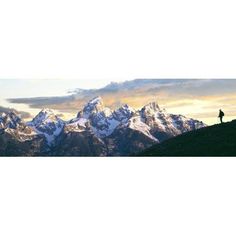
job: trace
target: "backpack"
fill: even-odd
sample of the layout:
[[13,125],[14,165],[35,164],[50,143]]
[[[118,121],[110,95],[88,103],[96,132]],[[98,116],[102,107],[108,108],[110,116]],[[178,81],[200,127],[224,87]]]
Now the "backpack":
[[221,112],[221,116],[224,116],[224,112],[222,110]]

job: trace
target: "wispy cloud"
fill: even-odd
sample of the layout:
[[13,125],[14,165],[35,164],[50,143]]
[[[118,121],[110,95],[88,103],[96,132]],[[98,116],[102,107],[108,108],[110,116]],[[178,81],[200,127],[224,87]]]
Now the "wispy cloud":
[[21,118],[26,119],[31,118],[31,114],[25,111],[19,111],[13,108],[4,107],[0,106],[0,113],[6,112],[5,113],[9,112],[13,112],[19,115]]
[[[196,118],[202,117],[207,118],[211,116],[215,116],[219,108],[223,108],[227,114],[234,115],[235,102],[236,96],[236,80],[222,79],[150,79],[136,79],[138,80],[127,81],[120,83],[111,83],[102,88],[94,89],[85,89],[75,88],[70,91],[72,93],[68,95],[58,96],[52,96],[42,97],[9,98],[8,101],[13,104],[27,104],[32,108],[36,108],[40,109],[46,107],[55,109],[59,112],[64,113],[64,112],[76,114],[78,110],[80,110],[87,101],[96,96],[102,96],[106,105],[114,109],[119,106],[126,103],[135,108],[139,108],[149,102],[154,101],[158,102],[161,107],[165,107],[171,112],[175,113],[175,112]],[[54,89],[48,85],[48,86],[47,90]],[[55,83],[60,83],[60,81],[55,81]]]

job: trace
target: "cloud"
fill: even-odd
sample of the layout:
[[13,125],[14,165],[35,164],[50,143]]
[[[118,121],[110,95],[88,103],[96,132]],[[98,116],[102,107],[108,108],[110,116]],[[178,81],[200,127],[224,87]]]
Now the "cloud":
[[196,80],[172,79],[137,79],[135,80],[127,81],[120,83],[111,83],[104,87],[99,89],[77,89],[73,90],[74,93],[66,96],[46,97],[17,98],[11,98],[7,99],[8,102],[13,103],[22,104],[26,104],[33,108],[42,108],[46,106],[59,106],[64,107],[66,103],[67,109],[71,108],[74,109],[74,104],[78,105],[79,100],[80,101],[84,102],[96,96],[109,97],[115,100],[113,106],[118,103],[122,102],[122,97],[133,97],[134,99],[138,97],[151,96],[153,97],[163,93],[167,94],[171,94],[175,91],[179,90],[179,93],[185,94],[185,90],[189,89],[189,87],[193,87],[193,84],[200,83],[200,82]]
[[105,105],[113,109],[117,108],[123,104],[128,104],[135,108],[139,108],[150,102],[155,101],[162,107],[166,107],[170,111],[174,113],[182,113],[188,116],[194,117],[197,116],[213,116],[217,112],[219,108],[223,108],[227,113],[233,115],[234,105],[236,97],[236,79],[233,80],[225,79],[147,79],[138,79],[117,83],[111,83],[102,88],[96,89],[82,89],[76,88],[70,91],[72,94],[62,96],[52,97],[13,98],[8,99],[9,102],[26,104],[33,108],[38,108],[40,109],[46,107],[57,110],[60,113],[72,113],[76,114],[89,100],[98,95],[102,97]]
[[58,104],[66,102],[73,101],[74,100],[74,96],[72,95],[68,96],[54,97],[42,97],[24,98],[10,98],[6,100],[11,103],[22,104],[26,104],[33,108],[40,108],[49,105]]
[[27,112],[23,111],[19,111],[13,108],[5,107],[0,106],[0,113],[5,112],[5,113],[10,112],[14,112],[22,118],[25,119],[31,118],[31,114]]

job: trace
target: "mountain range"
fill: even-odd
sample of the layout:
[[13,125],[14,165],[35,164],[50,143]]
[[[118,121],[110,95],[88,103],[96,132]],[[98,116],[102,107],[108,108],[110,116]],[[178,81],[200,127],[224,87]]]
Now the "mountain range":
[[203,122],[180,115],[168,114],[165,109],[161,109],[156,102],[152,102],[137,110],[127,105],[123,105],[117,109],[113,110],[105,106],[101,97],[97,96],[86,103],[78,113],[76,117],[68,121],[64,121],[56,115],[49,109],[43,109],[30,122],[24,122],[15,112],[1,113],[0,118],[0,155],[3,156],[125,156],[139,152],[157,143],[160,143],[170,138],[192,130],[195,130],[206,126]]

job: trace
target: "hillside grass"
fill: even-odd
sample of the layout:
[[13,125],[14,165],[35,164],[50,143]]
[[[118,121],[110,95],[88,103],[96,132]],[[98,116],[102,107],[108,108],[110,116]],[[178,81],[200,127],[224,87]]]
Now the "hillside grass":
[[201,156],[199,157],[208,156],[236,156],[236,119],[231,122],[224,123],[207,127],[197,130],[186,133],[170,139],[160,144],[155,145],[149,148],[138,154],[138,156]]

